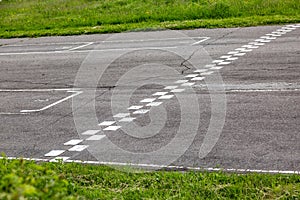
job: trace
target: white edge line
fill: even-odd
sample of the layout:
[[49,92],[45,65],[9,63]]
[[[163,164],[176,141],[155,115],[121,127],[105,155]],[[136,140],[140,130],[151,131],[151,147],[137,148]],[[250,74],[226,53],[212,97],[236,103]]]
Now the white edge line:
[[[104,165],[121,166],[128,166],[144,168],[156,168],[154,169],[161,168],[167,169],[182,170],[188,170],[203,171],[216,172],[221,171],[226,172],[253,173],[260,173],[279,174],[294,174],[299,175],[300,171],[284,170],[271,170],[261,169],[263,170],[255,169],[244,169],[224,168],[220,168],[192,167],[165,165],[145,164],[124,163],[114,162],[89,161],[75,160],[66,160],[65,163],[71,163],[92,164]],[[51,159],[30,158],[5,157],[0,157],[0,159],[16,160],[20,160],[37,161],[50,162]]]
[[51,104],[40,109],[32,110],[22,110],[19,112],[23,113],[27,113],[38,112],[43,111],[52,107],[67,100],[76,96],[82,93],[82,91],[75,91],[74,94],[71,95],[62,99]]

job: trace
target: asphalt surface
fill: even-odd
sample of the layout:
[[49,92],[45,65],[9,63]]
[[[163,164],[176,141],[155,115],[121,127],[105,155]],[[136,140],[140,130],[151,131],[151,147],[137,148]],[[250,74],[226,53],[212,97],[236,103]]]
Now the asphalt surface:
[[[189,167],[211,168],[300,171],[300,84],[299,80],[300,74],[300,28],[291,26],[285,34],[271,33],[284,26],[257,27],[224,29],[203,29],[180,31],[134,32],[117,34],[58,37],[28,38],[0,40],[0,151],[11,157],[39,158],[48,160],[59,158],[71,161],[77,160],[136,164],[159,167],[166,165]],[[263,36],[269,37],[266,42],[254,41]],[[97,125],[109,121],[117,121],[111,125]],[[129,113],[128,117],[117,117],[121,113]],[[189,85],[177,80],[188,80]],[[178,86],[175,91],[167,86]]]

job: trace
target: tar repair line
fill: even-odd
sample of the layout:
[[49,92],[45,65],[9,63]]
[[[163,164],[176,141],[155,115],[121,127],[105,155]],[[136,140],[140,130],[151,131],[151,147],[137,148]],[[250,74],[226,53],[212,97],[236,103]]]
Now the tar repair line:
[[123,163],[111,162],[89,161],[74,160],[70,160],[66,159],[69,157],[59,157],[60,159],[56,159],[48,160],[50,159],[31,158],[27,158],[7,157],[0,157],[0,159],[17,160],[24,160],[40,162],[59,162],[59,160],[60,160],[67,163],[72,163],[89,164],[100,165],[121,166],[127,167],[129,166],[141,168],[148,170],[151,169],[162,169],[167,170],[165,169],[174,170],[180,170],[184,171],[189,170],[199,171],[220,172],[242,173],[257,173],[276,174],[293,174],[300,175],[300,171],[282,170],[266,170],[248,169],[244,169],[222,168],[211,168],[195,167],[173,166],[162,165],[140,164],[133,164]]
[[[149,112],[152,106],[160,106],[163,102],[155,100],[163,100],[170,99],[174,97],[174,92],[183,92],[185,86],[191,86],[195,84],[195,81],[204,80],[206,76],[210,75],[217,70],[222,69],[224,66],[229,64],[233,61],[246,54],[246,53],[258,48],[276,39],[277,38],[300,27],[300,23],[296,25],[287,25],[271,33],[273,35],[267,34],[257,39],[253,42],[249,42],[248,45],[244,45],[240,48],[238,48],[233,51],[229,52],[225,55],[221,56],[220,59],[212,61],[212,64],[205,65],[204,69],[200,69],[195,71],[191,74],[185,76],[186,79],[176,81],[173,85],[164,87],[164,91],[160,91],[151,95],[156,98],[151,98],[151,103],[149,98],[141,100],[139,105],[134,105],[128,108],[128,113],[119,113],[113,116],[115,118],[119,121],[126,119],[130,116],[131,112],[138,114],[143,114]],[[91,136],[95,136],[94,139],[90,137],[89,140],[74,139],[76,140],[81,142],[75,144],[72,140],[65,143],[69,144],[74,143],[68,151],[82,151],[88,147],[88,145],[81,145],[79,144],[85,141],[100,140],[105,137],[105,134],[101,134],[97,135],[100,131],[94,130],[88,130],[85,132],[89,132]],[[44,160],[50,161],[54,161],[58,159],[62,159],[66,162],[80,162],[84,163],[109,164],[104,162],[82,161],[70,160],[70,157],[60,156],[67,150],[52,150],[43,156],[52,157]],[[290,171],[268,170],[259,170],[237,169],[226,169],[229,171],[251,172],[272,173],[294,173],[299,174],[299,172]],[[112,125],[117,121],[103,121],[98,125],[106,127],[102,131],[108,130],[113,131],[118,130],[122,126],[116,126]],[[132,164],[126,163],[126,165],[136,166],[140,167],[145,166],[150,167],[151,165],[136,164],[130,163]],[[189,168],[196,170],[196,169],[213,170],[222,170],[218,168]],[[133,121],[134,119],[130,120],[124,120],[129,123]],[[121,163],[113,163],[116,165],[125,165]],[[173,166],[175,168],[181,168],[183,167]],[[158,167],[163,167],[161,166],[155,166]]]

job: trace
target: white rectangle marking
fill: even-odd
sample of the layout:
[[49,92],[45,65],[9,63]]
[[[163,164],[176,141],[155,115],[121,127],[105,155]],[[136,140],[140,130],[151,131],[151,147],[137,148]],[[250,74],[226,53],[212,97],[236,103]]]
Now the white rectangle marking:
[[177,93],[183,92],[185,89],[173,89],[175,90],[171,90],[170,92]]
[[174,89],[178,87],[179,86],[167,86],[163,89]]
[[98,141],[104,138],[105,137],[107,136],[105,135],[95,135],[91,136],[85,140],[92,141]]
[[155,100],[157,99],[155,98],[147,98],[142,100],[139,102],[145,103],[149,103],[154,101]]
[[162,104],[162,102],[152,102],[146,105],[147,106],[158,106]]
[[53,150],[51,151],[44,155],[44,156],[49,157],[59,156],[60,155],[66,151],[64,150]]
[[99,130],[88,130],[84,132],[80,135],[93,135],[98,133],[99,132],[101,131]]
[[[194,81],[200,81],[205,79],[205,77],[196,77],[190,80]],[[211,67],[211,69],[212,69],[212,68]]]
[[137,110],[143,107],[144,106],[132,106],[127,109],[129,110]]
[[[155,96],[160,96],[165,95],[169,92],[157,92],[151,95]],[[177,87],[177,86],[176,85],[176,87]]]
[[131,122],[135,119],[137,118],[131,117],[127,117],[126,118],[122,118],[122,119],[118,121],[120,122]]
[[184,83],[180,85],[182,86],[191,86],[195,84],[196,83],[192,83],[188,82],[190,83]]
[[150,111],[145,109],[142,109],[138,110],[132,113],[135,114],[144,114]]
[[115,123],[115,121],[104,121],[98,124],[100,126],[109,126]]
[[88,145],[78,145],[74,146],[67,151],[74,151],[78,152],[82,151],[87,148],[88,148]]
[[122,127],[120,126],[109,126],[104,129],[102,130],[107,131],[115,131],[119,129],[120,128]]
[[119,113],[113,116],[115,118],[122,118],[126,117],[130,115],[130,113]]
[[179,80],[174,83],[185,83],[189,81],[187,80]]
[[76,145],[82,142],[84,140],[77,139],[73,139],[69,141],[64,143],[64,145],[68,146],[70,145],[74,146],[72,145]]
[[158,98],[159,99],[169,99],[173,98],[174,95],[165,95]]

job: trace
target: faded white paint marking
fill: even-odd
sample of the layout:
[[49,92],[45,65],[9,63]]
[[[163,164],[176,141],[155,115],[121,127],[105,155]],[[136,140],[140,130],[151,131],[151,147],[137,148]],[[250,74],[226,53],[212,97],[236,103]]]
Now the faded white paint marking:
[[265,44],[266,43],[253,42],[249,42],[249,44],[259,46],[264,46]]
[[120,126],[109,126],[104,129],[102,130],[107,131],[115,131],[119,129],[120,128],[122,127]]
[[140,101],[140,102],[144,103],[148,103],[152,102],[156,100],[156,98],[147,98]]
[[223,68],[223,66],[218,66],[210,68],[212,70],[219,70]]
[[64,145],[68,146],[72,145],[70,146],[76,145],[82,142],[84,140],[78,139],[73,139],[69,141],[64,143]]
[[89,43],[76,47],[69,49],[67,50],[70,51],[82,48],[93,44],[93,42],[89,42]]
[[123,118],[131,115],[129,114],[131,113],[119,113],[113,116],[115,118]]
[[212,63],[219,63],[225,61],[223,60],[213,60]]
[[226,56],[222,56],[219,58],[226,59],[231,58],[233,56],[231,55],[224,55]]
[[207,71],[209,72],[204,72],[199,75],[203,76],[210,75],[214,73],[213,71]]
[[167,86],[163,89],[169,89],[167,90],[171,89],[174,89],[178,87],[179,86]]
[[137,110],[143,107],[144,106],[132,106],[127,109],[129,110]]
[[158,98],[159,99],[170,99],[174,97],[174,95],[164,95]]
[[261,36],[260,38],[269,40],[273,40],[278,39],[276,37],[266,36]]
[[247,53],[236,53],[238,54],[234,54],[234,56],[243,56]]
[[189,81],[187,80],[179,80],[174,83],[185,83]]
[[117,121],[104,121],[98,124],[100,126],[109,126],[115,123]]
[[[205,77],[196,77],[190,80],[194,81],[200,81],[205,79]],[[212,69],[212,68],[211,67],[211,69]]]
[[58,156],[65,152],[65,150],[51,150],[51,151],[44,155],[44,156],[49,157],[53,157]]
[[238,51],[232,51],[230,52],[226,53],[228,54],[238,54],[240,52]]
[[209,37],[204,37],[203,39],[196,42],[192,44],[192,46],[195,45],[199,44],[211,38]]
[[170,92],[177,93],[183,92],[185,89],[173,89],[175,90],[171,90]]
[[185,76],[187,78],[192,78],[198,76],[200,74],[190,74]]
[[196,83],[192,83],[188,82],[190,83],[184,83],[180,85],[182,86],[191,86],[195,84]]
[[89,137],[85,140],[90,141],[98,141],[104,138],[105,137],[107,136],[105,135],[94,135]]
[[122,118],[122,119],[118,121],[120,122],[131,122],[137,118],[131,117],[127,117],[126,118]]
[[200,73],[208,71],[208,69],[200,69],[193,71],[196,73]]
[[146,105],[147,106],[158,106],[162,104],[162,102],[152,102]]
[[99,130],[88,130],[84,132],[80,135],[94,135],[98,133],[99,132],[101,131]]
[[38,112],[43,111],[50,108],[63,102],[76,96],[82,93],[82,91],[76,91],[75,93],[69,96],[62,99],[51,104],[40,109],[28,110],[22,110],[19,112],[23,113],[27,113]]
[[227,65],[232,63],[230,62],[220,62],[222,63],[218,63],[218,65]]
[[272,41],[270,40],[261,39],[257,39],[254,41],[259,42],[268,43]]
[[132,113],[135,114],[145,114],[149,112],[149,110],[145,109],[142,109],[138,110]]
[[226,60],[233,61],[239,59],[236,57],[229,57],[231,58],[227,58]]
[[[160,96],[165,95],[169,92],[157,92],[151,95],[155,96]],[[177,87],[177,86],[176,85],[176,87]]]
[[74,151],[79,152],[84,150],[89,147],[88,146],[88,145],[76,145],[71,148],[67,150],[70,151]]

